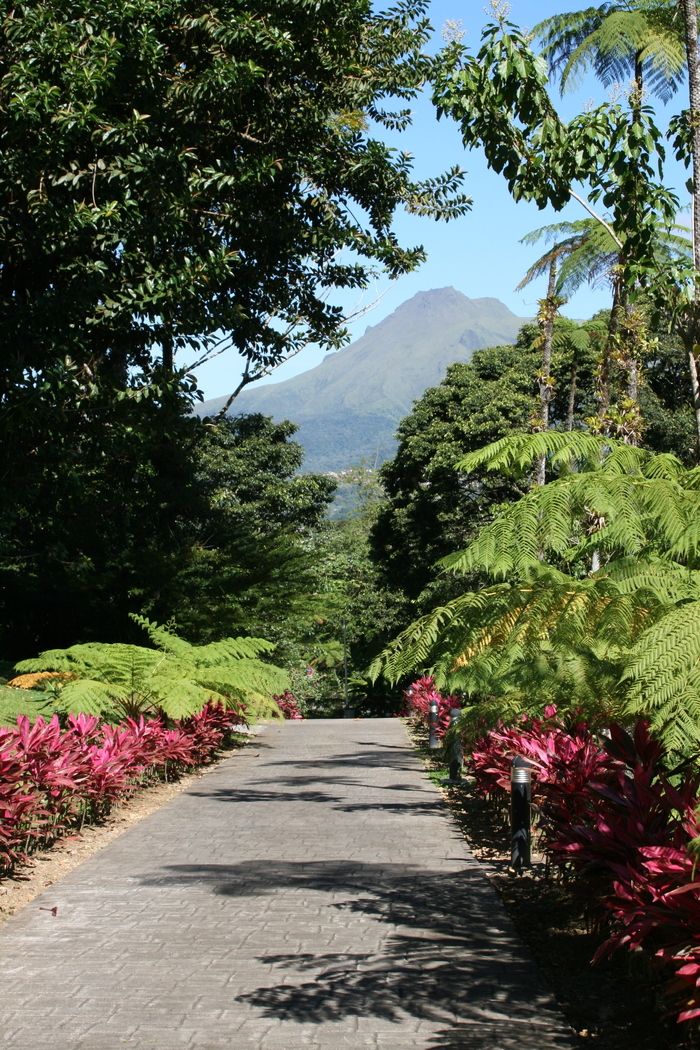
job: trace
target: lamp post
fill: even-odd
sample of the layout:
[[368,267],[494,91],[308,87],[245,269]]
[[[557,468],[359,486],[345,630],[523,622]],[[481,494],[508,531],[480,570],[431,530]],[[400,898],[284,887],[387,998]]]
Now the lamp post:
[[524,867],[531,866],[531,830],[530,815],[531,793],[531,763],[521,756],[517,756],[512,760],[511,773],[511,865],[517,874],[521,874]]
[[430,749],[436,749],[440,747],[440,743],[437,732],[438,724],[438,703],[436,699],[432,699],[429,704],[429,743],[428,745]]

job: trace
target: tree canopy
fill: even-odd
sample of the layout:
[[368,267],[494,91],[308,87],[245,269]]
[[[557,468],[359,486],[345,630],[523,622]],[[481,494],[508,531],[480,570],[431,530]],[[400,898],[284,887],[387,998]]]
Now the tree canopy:
[[[522,490],[507,479],[476,473],[468,478],[456,468],[461,457],[516,429],[524,429],[536,410],[536,376],[539,360],[534,326],[525,326],[516,345],[477,350],[469,363],[451,365],[442,384],[427,390],[398,428],[399,447],[395,458],[382,468],[381,475],[387,498],[372,533],[374,555],[387,580],[414,601],[435,577],[435,564],[439,558],[463,546],[500,503],[516,497]],[[561,319],[558,323],[553,367],[559,386],[552,405],[552,422],[563,423],[568,407],[568,386],[571,376],[571,335],[579,326]],[[592,360],[584,346],[576,345],[579,372],[574,399],[579,420],[590,406]],[[450,587],[444,579],[438,587]],[[433,596],[430,590],[424,600]]]
[[[435,64],[424,52],[430,33],[425,0],[407,0],[381,11],[365,0],[264,0],[254,5],[226,0],[214,8],[197,0],[45,0],[15,5],[0,16],[0,426],[4,498],[0,513],[0,635],[12,656],[35,647],[129,634],[128,612],[143,610],[165,621],[175,612],[196,631],[206,631],[205,599],[210,600],[210,628],[225,615],[259,617],[274,577],[282,593],[290,584],[303,530],[322,513],[331,487],[320,481],[291,480],[300,458],[286,430],[260,423],[213,431],[189,415],[197,384],[184,366],[231,346],[244,360],[245,380],[311,341],[334,346],[345,338],[336,291],[365,285],[377,269],[394,277],[419,265],[423,249],[400,244],[392,228],[397,209],[448,219],[469,207],[456,169],[423,181],[412,178],[410,156],[382,142],[385,130],[401,131],[410,125],[409,105]],[[247,469],[235,462],[241,443],[252,458]],[[233,387],[240,380],[241,357],[235,356]],[[227,503],[221,495],[225,484],[236,495]]]
[[338,343],[340,309],[332,303],[332,288],[362,286],[374,265],[394,276],[413,268],[422,258],[421,248],[401,248],[391,229],[396,208],[450,217],[467,207],[456,170],[425,184],[411,180],[409,156],[385,146],[372,127],[406,128],[411,118],[405,104],[423,84],[432,63],[422,52],[429,33],[424,0],[410,0],[382,13],[365,0],[263,0],[253,6],[227,0],[213,8],[197,0],[44,0],[12,7],[1,19],[0,132],[0,320],[4,338],[1,397],[16,396],[31,374],[69,356],[93,378],[106,370],[123,384],[126,366],[147,367],[156,351],[170,367],[175,350],[204,347],[219,332],[249,360],[266,362],[283,357],[298,342]]

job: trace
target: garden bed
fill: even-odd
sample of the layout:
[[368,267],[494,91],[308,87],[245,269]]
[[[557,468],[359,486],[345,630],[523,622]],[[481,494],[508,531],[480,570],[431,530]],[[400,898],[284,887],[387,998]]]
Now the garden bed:
[[601,939],[590,932],[578,902],[556,878],[547,874],[544,863],[536,859],[530,871],[518,878],[509,869],[509,829],[499,822],[485,802],[470,792],[468,781],[462,788],[444,788],[444,795],[474,855],[484,863],[485,871],[554,993],[569,1023],[578,1034],[583,1046],[593,1046],[598,1050],[677,1050],[692,1046],[693,1034],[664,1013],[665,1007],[657,983],[648,968],[646,957],[621,954],[592,967],[591,959]]
[[664,1002],[658,982],[644,953],[619,954],[592,967],[591,960],[602,938],[590,931],[578,900],[554,874],[548,872],[542,858],[534,851],[532,868],[518,878],[510,869],[510,829],[494,808],[472,790],[472,782],[466,778],[460,786],[448,786],[441,751],[427,751],[425,732],[414,727],[414,741],[423,754],[430,778],[441,787],[442,793],[474,856],[483,863],[484,873],[497,891],[507,911],[552,990],[566,1018],[578,1036],[580,1046],[606,1050],[689,1050],[696,1045],[697,1032],[677,1023]]

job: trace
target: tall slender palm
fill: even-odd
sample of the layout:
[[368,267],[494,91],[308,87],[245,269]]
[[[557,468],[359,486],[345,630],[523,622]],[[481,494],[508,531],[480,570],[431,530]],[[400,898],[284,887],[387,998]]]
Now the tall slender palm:
[[[592,218],[571,222],[560,222],[536,229],[523,238],[523,243],[533,244],[543,239],[554,243],[533,263],[518,286],[519,290],[547,272],[550,285],[553,265],[559,268],[551,294],[561,303],[586,283],[595,283],[603,279],[611,281],[613,289],[613,300],[608,337],[604,342],[599,369],[598,388],[598,407],[601,420],[606,417],[610,405],[611,351],[617,332],[619,303],[621,294],[620,282],[614,278],[619,256],[619,246],[605,227]],[[538,464],[538,476],[542,469]]]
[[698,28],[697,5],[695,0],[681,0],[678,6],[682,15],[685,34],[686,57],[689,85],[689,109],[688,118],[692,139],[691,159],[692,163],[692,241],[693,263],[695,276],[691,302],[686,312],[683,337],[688,357],[699,446],[700,442],[700,384],[698,375],[697,350],[700,339],[700,56],[698,46]]

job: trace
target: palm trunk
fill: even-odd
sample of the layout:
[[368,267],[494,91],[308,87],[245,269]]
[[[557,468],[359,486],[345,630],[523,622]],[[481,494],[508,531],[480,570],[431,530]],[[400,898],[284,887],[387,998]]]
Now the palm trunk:
[[602,351],[597,380],[597,391],[598,411],[602,421],[607,414],[610,406],[611,394],[611,363],[613,348],[619,332],[622,301],[620,282],[619,276],[615,275],[613,287],[613,299],[606,338]]
[[624,327],[622,341],[623,358],[627,376],[626,394],[629,403],[627,427],[624,439],[629,444],[638,445],[641,437],[642,427],[641,409],[639,402],[639,385],[644,343],[645,321],[629,302],[624,305]]
[[689,366],[699,448],[700,444],[700,386],[698,380],[697,354],[698,348],[698,319],[700,315],[700,72],[698,42],[698,25],[696,0],[681,0],[680,4],[685,24],[685,37],[689,87],[689,120],[692,133],[692,244],[695,275],[693,302],[690,311],[684,340],[689,359]]
[[630,356],[628,367],[628,375],[627,392],[629,400],[638,403],[639,381],[639,363],[634,356]]
[[[539,385],[540,401],[540,425],[543,432],[547,430],[549,425],[549,407],[552,395],[551,380],[551,367],[554,327],[558,303],[556,295],[557,269],[557,261],[554,257],[550,263],[549,269],[547,295],[541,306],[538,322],[541,330],[542,354],[542,360]],[[536,484],[544,485],[546,478],[546,458],[544,454],[538,459],[536,470]]]

